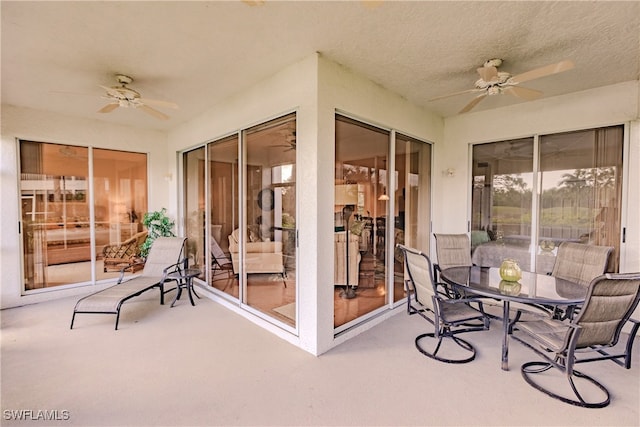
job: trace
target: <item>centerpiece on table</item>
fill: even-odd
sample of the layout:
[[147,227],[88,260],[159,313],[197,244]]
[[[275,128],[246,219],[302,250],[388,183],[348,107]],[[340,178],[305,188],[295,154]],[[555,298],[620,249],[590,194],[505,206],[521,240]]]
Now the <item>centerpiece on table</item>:
[[517,282],[521,279],[522,275],[521,269],[516,260],[509,258],[504,259],[500,267],[499,272],[501,279],[508,282]]

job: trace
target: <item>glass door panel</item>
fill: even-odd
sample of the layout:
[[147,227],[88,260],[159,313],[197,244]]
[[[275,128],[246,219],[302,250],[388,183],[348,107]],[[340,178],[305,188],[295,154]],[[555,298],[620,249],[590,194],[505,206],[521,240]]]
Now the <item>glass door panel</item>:
[[205,150],[206,148],[202,147],[188,152],[183,155],[184,184],[185,188],[184,195],[184,207],[185,235],[187,238],[187,255],[191,267],[202,270],[199,278],[203,279],[206,273],[205,230]]
[[21,190],[23,237],[23,249],[25,290],[52,287],[72,283],[91,281],[91,239],[88,198],[88,148],[26,141],[20,141]]
[[[100,279],[118,277],[123,264],[118,262],[118,258],[110,258],[110,254],[105,254],[104,249],[108,244],[116,248],[122,243],[127,242],[137,236],[147,238],[140,234],[143,230],[142,219],[147,210],[147,161],[146,154],[102,149],[93,149],[94,203],[96,261],[96,277]],[[128,273],[136,272],[142,266],[132,268]],[[135,244],[145,242],[138,239]],[[126,258],[122,258],[123,263],[127,262]]]
[[390,132],[338,115],[336,115],[335,156],[334,257],[334,327],[341,326],[388,304],[386,256],[388,239],[393,237],[395,219],[389,220],[388,206],[391,197],[395,197],[395,192],[389,190],[388,161]]
[[246,161],[244,172],[245,195],[244,206],[246,226],[236,237],[243,239],[242,250],[243,275],[246,279],[246,292],[241,293],[242,302],[267,315],[295,328],[296,320],[296,190],[295,184],[296,164],[296,122],[295,113],[290,115],[247,129],[245,143]]
[[210,238],[208,248],[210,252],[210,260],[211,272],[209,276],[209,282],[210,286],[235,298],[239,298],[239,291],[237,275],[238,270],[239,248],[236,239],[238,232],[239,218],[238,135],[234,135],[227,138],[208,144],[209,182],[209,234]]
[[533,173],[533,137],[478,145],[473,146],[473,177],[471,239],[473,255],[472,259],[475,265],[499,267],[504,258],[515,258],[523,270],[532,271],[531,232]]
[[[430,230],[430,211],[431,145],[396,133],[396,159],[395,164],[397,180],[394,196],[395,201],[394,205],[395,209],[394,233],[395,243],[401,243],[418,249],[429,254]],[[404,265],[402,253],[394,248],[394,284],[393,301],[398,301],[406,297],[404,286]]]
[[589,244],[615,247],[608,264],[608,271],[618,271],[620,243],[620,224],[622,177],[623,126],[605,128],[544,136],[540,136],[540,176],[541,188],[538,260],[538,267],[545,271],[551,271],[558,245],[563,241],[574,241]]

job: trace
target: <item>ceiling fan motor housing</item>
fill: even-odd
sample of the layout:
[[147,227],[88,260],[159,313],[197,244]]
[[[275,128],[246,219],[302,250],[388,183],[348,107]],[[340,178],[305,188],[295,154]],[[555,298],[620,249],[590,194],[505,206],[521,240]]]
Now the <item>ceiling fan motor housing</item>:
[[133,82],[133,78],[130,77],[125,75],[120,74],[116,74],[116,78],[117,82],[124,86],[125,85],[130,84]]

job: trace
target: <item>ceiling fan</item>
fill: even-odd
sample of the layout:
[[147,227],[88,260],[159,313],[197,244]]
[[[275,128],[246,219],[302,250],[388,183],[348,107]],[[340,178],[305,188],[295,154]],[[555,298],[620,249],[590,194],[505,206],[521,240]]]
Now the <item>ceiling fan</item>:
[[287,130],[289,129],[283,131],[285,132],[284,136],[285,144],[282,144],[274,145],[271,147],[281,147],[285,148],[284,152],[295,150],[296,150],[296,131],[294,130]]
[[436,97],[429,100],[429,102],[468,93],[480,93],[476,97],[469,102],[459,113],[466,113],[472,109],[487,96],[497,95],[507,93],[526,100],[533,100],[542,96],[542,92],[535,90],[519,86],[520,83],[548,76],[569,70],[574,67],[574,63],[570,60],[564,60],[560,62],[535,69],[513,76],[507,72],[497,70],[502,65],[503,59],[491,59],[485,62],[483,66],[477,69],[480,78],[475,83],[475,88]]
[[100,113],[109,113],[119,107],[131,107],[139,109],[156,118],[163,120],[168,120],[169,116],[151,107],[152,104],[157,107],[178,108],[177,104],[170,102],[141,98],[140,93],[126,86],[134,81],[131,77],[117,73],[115,77],[119,85],[109,87],[99,86],[107,92],[103,97],[111,101],[99,110]]

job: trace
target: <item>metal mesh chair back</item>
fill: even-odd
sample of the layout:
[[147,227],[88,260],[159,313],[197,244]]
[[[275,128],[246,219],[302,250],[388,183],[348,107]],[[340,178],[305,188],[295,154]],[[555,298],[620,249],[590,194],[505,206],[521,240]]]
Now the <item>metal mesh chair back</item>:
[[226,265],[231,265],[231,261],[226,255],[221,248],[216,240],[212,236],[211,241],[211,253],[213,258],[216,263],[222,267]]
[[442,270],[453,267],[468,266],[472,266],[470,243],[469,237],[465,234],[434,234],[436,241],[436,247],[437,263],[440,269]]
[[185,239],[181,237],[157,237],[154,241],[150,249],[142,274],[143,276],[158,277],[163,276],[163,270],[169,266],[179,262],[183,249]]
[[609,254],[613,251],[613,247],[592,245],[570,242],[563,242],[558,248],[557,256],[552,273],[553,276],[577,283],[587,287],[593,279],[603,274],[606,270]]
[[597,277],[590,285],[586,300],[574,323],[580,326],[580,333],[577,341],[576,348],[583,348],[596,345],[614,346],[617,342],[621,331],[624,324],[629,318],[637,306],[640,298],[640,273],[630,273],[626,274],[608,274]]
[[435,294],[434,289],[431,263],[428,257],[423,253],[401,245],[397,246],[404,252],[405,258],[405,266],[411,285],[415,292],[415,299],[424,306],[432,310],[434,310],[432,296]]

